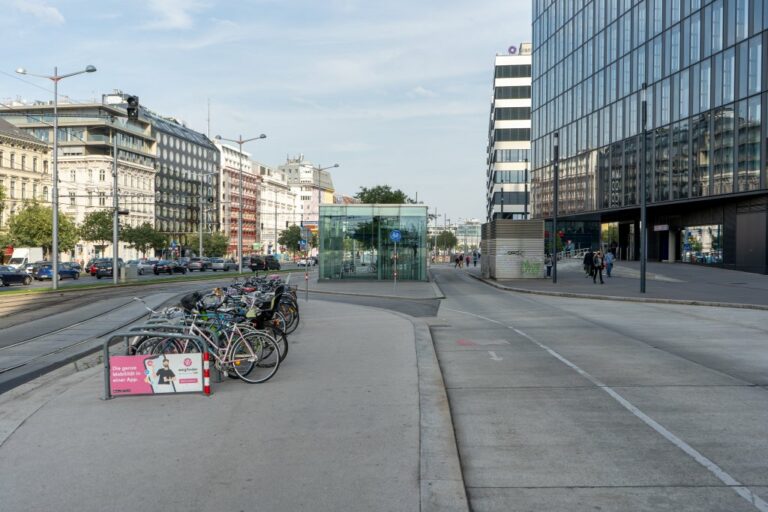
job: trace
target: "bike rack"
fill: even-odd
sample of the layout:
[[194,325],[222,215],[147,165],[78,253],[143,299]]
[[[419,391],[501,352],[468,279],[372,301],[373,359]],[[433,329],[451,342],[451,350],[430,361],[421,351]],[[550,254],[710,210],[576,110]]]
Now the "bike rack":
[[[125,343],[126,353],[129,347],[129,338],[137,336],[156,336],[159,331],[145,330],[131,330],[114,333],[110,337],[106,339],[103,346],[104,358],[104,393],[103,400],[108,400],[112,399],[110,380],[110,368],[109,347],[116,338],[123,338]],[[205,346],[202,340],[199,336],[187,334],[163,332],[163,336],[176,339],[186,339],[191,341],[197,345],[201,353],[205,353]]]

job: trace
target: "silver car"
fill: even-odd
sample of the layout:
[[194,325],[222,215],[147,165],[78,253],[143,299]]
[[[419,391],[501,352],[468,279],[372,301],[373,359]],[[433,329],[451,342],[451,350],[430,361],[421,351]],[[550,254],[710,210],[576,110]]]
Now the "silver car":
[[154,268],[158,261],[157,259],[144,259],[138,261],[137,266],[137,274],[142,275],[146,272],[153,272]]
[[223,271],[235,270],[238,268],[236,263],[232,259],[218,258],[211,258],[210,261],[211,265],[210,267],[212,271],[222,270]]

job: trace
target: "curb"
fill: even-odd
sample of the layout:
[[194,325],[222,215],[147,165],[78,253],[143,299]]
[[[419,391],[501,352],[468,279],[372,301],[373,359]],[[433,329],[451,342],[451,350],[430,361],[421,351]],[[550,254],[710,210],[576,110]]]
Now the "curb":
[[[418,301],[437,300],[445,299],[445,295],[441,295],[433,297],[413,297],[389,295],[379,295],[343,292],[314,290],[310,288],[309,293],[332,295],[350,296],[359,297],[370,297],[384,299],[389,299]],[[301,289],[297,291],[302,293],[305,291]]]
[[420,438],[420,490],[421,512],[470,512],[447,395],[441,370],[436,355],[432,338],[425,321],[401,315],[410,320],[414,326],[419,388]]
[[505,286],[484,278],[470,274],[466,274],[473,278],[495,288],[507,291],[539,295],[573,298],[581,298],[595,300],[617,300],[626,302],[649,303],[680,305],[686,305],[743,309],[747,309],[768,311],[768,305],[718,302],[713,302],[690,299],[639,298],[633,297],[597,295],[572,292],[562,292],[535,290]]

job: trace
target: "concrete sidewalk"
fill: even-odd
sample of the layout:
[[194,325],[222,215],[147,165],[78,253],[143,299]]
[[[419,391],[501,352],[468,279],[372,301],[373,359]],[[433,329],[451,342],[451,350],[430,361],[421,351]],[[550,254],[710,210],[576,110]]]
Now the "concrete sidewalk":
[[[0,500],[4,510],[75,510],[82,511],[127,510],[392,511],[437,510],[440,496],[451,496],[452,505],[440,510],[467,510],[442,381],[430,342],[417,341],[425,332],[403,316],[370,308],[314,300],[301,304],[302,324],[290,338],[291,350],[276,376],[264,385],[250,385],[233,379],[214,385],[213,397],[198,395],[125,397],[102,402],[102,368],[98,366],[62,378],[52,373],[0,396]],[[420,368],[421,359],[433,361]]]
[[[566,259],[558,262],[558,283],[554,285],[550,279],[515,279],[485,280],[495,286],[517,291],[568,296],[607,299],[618,299],[689,304],[714,305],[730,307],[751,307],[757,309],[768,309],[768,276],[737,271],[679,263],[669,263],[647,262],[646,294],[640,293],[640,279],[639,262],[629,261],[618,261],[614,266],[611,279],[603,272],[605,285],[594,284],[591,278],[585,277],[580,261]],[[471,267],[460,271],[467,272],[474,277],[480,278],[480,267]]]
[[[406,281],[379,281],[360,279],[326,280],[318,281],[318,273],[316,267],[309,272],[309,291],[313,293],[394,298],[422,300],[445,298],[442,293],[432,282]],[[298,285],[300,294],[306,290],[305,272],[291,272],[290,285]]]

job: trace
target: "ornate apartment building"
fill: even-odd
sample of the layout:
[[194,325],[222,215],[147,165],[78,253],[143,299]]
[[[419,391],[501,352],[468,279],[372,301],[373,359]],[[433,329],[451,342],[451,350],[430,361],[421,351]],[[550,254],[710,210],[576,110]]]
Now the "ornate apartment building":
[[[230,240],[228,252],[231,256],[237,256],[239,213],[242,206],[242,219],[243,254],[260,251],[259,236],[260,219],[259,215],[260,185],[261,178],[254,172],[249,152],[241,151],[236,147],[216,141],[215,146],[220,154],[220,164],[218,179],[220,184],[219,203],[218,207],[221,220],[221,231],[228,236]],[[242,199],[240,192],[241,170],[242,172]]]
[[5,199],[0,205],[0,230],[6,230],[9,218],[27,201],[49,202],[49,191],[51,186],[50,165],[50,151],[48,145],[35,138],[11,124],[4,119],[0,117],[0,188],[3,192]]
[[262,253],[271,254],[282,252],[277,241],[282,231],[293,225],[299,225],[299,220],[297,194],[291,188],[284,173],[253,161],[254,167],[261,179],[260,216],[261,220],[260,227],[260,241]]

